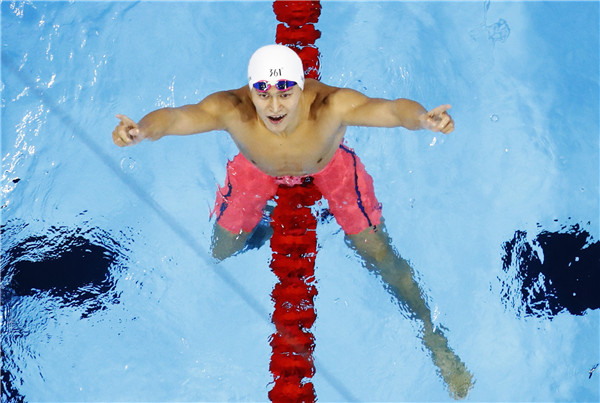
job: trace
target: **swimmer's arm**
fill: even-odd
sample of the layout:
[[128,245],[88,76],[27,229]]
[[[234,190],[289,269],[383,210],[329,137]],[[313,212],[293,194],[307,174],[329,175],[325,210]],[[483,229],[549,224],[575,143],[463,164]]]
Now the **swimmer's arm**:
[[412,130],[428,129],[434,131],[440,131],[446,134],[450,133],[454,128],[454,123],[447,111],[451,105],[441,105],[428,112],[420,103],[407,99],[390,100],[377,98],[370,98],[356,91],[348,89],[340,89],[336,95],[336,104],[342,116],[342,124],[349,126],[394,127],[402,127]]
[[199,103],[175,108],[162,108],[149,113],[136,123],[124,115],[116,115],[121,121],[113,133],[113,141],[120,146],[136,144],[144,139],[157,140],[167,135],[186,135],[226,129],[225,118],[234,107],[227,92],[218,92],[207,97]]
[[197,104],[187,105],[175,108],[164,108],[150,113],[140,120],[139,125],[139,130],[146,133],[145,138],[149,138],[155,140],[167,135],[187,135],[225,129],[223,116],[229,112],[231,104],[228,101],[228,95],[224,92],[217,92],[207,97]]

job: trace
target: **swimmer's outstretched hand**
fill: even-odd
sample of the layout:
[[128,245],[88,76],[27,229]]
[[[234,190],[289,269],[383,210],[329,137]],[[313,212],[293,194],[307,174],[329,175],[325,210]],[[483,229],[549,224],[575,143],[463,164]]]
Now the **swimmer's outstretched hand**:
[[133,120],[126,116],[118,114],[116,117],[121,120],[112,133],[113,141],[116,145],[121,147],[133,145],[139,143],[144,137],[140,133],[139,127]]
[[447,112],[452,106],[447,104],[446,105],[442,105],[435,108],[422,115],[421,119],[423,123],[423,128],[428,129],[435,132],[441,132],[445,134],[451,133],[454,129],[454,122],[451,116]]

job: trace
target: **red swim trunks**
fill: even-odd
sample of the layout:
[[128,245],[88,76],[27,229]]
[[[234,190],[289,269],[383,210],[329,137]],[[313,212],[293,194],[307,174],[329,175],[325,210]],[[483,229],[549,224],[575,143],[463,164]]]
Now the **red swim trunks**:
[[379,225],[381,217],[381,206],[375,197],[372,178],[366,171],[363,164],[353,150],[341,144],[332,159],[324,169],[313,175],[298,177],[291,176],[275,177],[265,174],[239,153],[227,166],[227,175],[224,188],[219,186],[216,196],[215,207],[211,215],[216,214],[218,223],[228,231],[236,233],[242,230],[251,232],[261,219],[265,205],[276,193],[279,185],[284,184],[290,186],[297,185],[311,179],[329,203],[329,208],[338,223],[347,234],[356,234],[369,227]]

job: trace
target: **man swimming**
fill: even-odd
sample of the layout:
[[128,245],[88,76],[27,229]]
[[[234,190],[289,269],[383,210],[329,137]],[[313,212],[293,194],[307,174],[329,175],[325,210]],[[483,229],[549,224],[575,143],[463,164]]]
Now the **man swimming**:
[[248,84],[240,88],[211,94],[197,104],[156,110],[146,115],[137,123],[124,115],[116,115],[121,120],[113,132],[113,142],[119,146],[129,146],[146,139],[157,140],[167,135],[186,135],[219,130],[228,132],[241,153],[228,163],[225,185],[218,189],[214,212],[216,216],[212,249],[213,256],[220,260],[242,250],[253,229],[260,221],[266,204],[275,194],[280,184],[294,185],[312,181],[328,201],[331,212],[344,231],[350,244],[364,259],[367,267],[382,277],[387,288],[410,313],[423,322],[423,343],[431,352],[432,358],[454,398],[464,398],[472,386],[472,376],[450,347],[442,331],[434,327],[429,310],[409,264],[395,251],[385,230],[380,205],[375,197],[372,180],[355,152],[342,143],[347,126],[402,127],[411,130],[426,129],[447,134],[454,130],[454,122],[448,113],[449,105],[442,105],[428,111],[417,102],[406,99],[390,100],[371,98],[351,89],[332,87],[315,80],[305,78],[301,60],[293,50],[281,45],[269,45],[259,49],[252,55],[248,67]]

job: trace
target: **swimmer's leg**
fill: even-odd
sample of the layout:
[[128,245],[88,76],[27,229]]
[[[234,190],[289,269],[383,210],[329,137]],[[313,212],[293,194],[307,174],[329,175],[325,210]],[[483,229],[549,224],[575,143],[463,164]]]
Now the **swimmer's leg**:
[[473,384],[472,376],[458,356],[448,347],[448,342],[441,329],[435,329],[431,317],[431,313],[424,298],[424,294],[415,279],[414,271],[407,261],[401,257],[393,247],[382,220],[381,224],[376,227],[370,227],[357,234],[346,236],[351,246],[364,260],[368,269],[378,274],[384,282],[388,291],[397,298],[398,302],[408,309],[411,315],[422,321],[423,325],[423,332],[422,339],[425,346],[430,352],[434,363],[438,368],[453,398],[460,399],[466,397]]
[[270,225],[270,217],[274,207],[268,204],[264,210],[262,219],[251,232],[241,230],[236,233],[230,231],[224,228],[217,222],[215,222],[211,244],[212,256],[219,261],[223,260],[238,253],[251,249],[258,249],[271,238],[273,231]]
[[250,234],[251,233],[242,230],[238,233],[234,233],[224,228],[217,222],[214,223],[211,247],[212,256],[216,259],[220,261],[234,255],[243,249],[246,241]]

